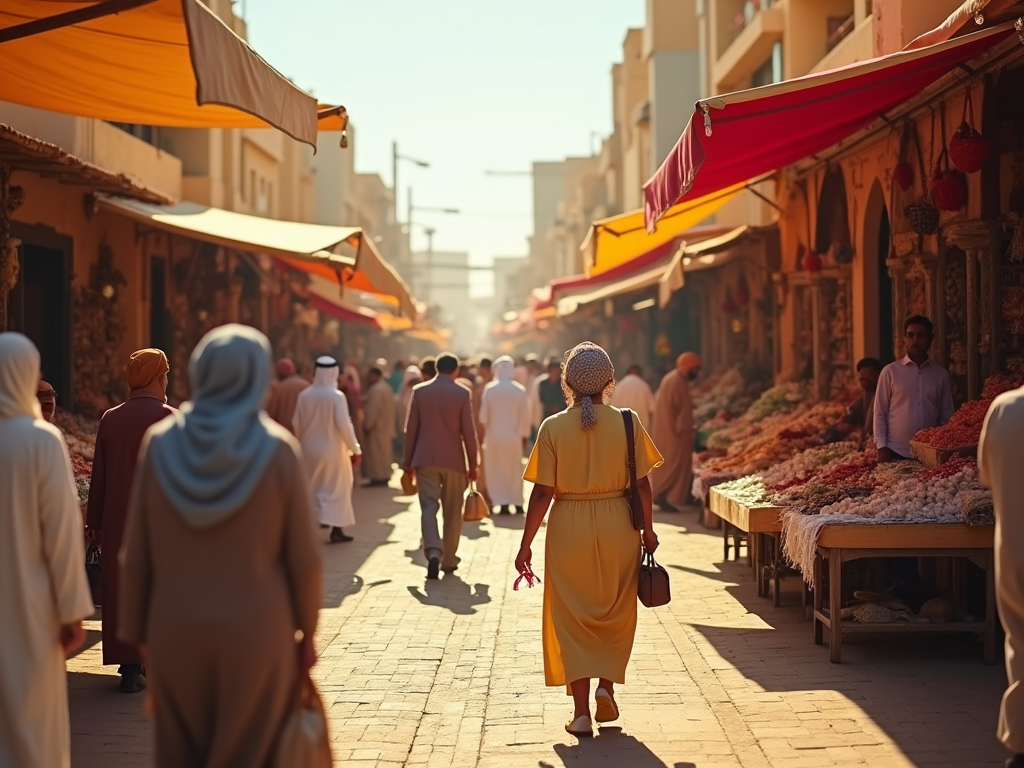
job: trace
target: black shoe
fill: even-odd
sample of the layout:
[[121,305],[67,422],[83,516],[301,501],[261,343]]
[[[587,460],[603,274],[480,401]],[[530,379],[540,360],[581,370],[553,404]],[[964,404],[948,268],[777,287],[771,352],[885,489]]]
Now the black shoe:
[[499,513],[502,515],[507,515],[511,514],[510,507],[507,505],[501,505]]
[[515,513],[521,515],[525,514],[524,508],[521,506],[516,506],[515,509]]
[[1007,760],[1004,764],[1005,768],[1024,768],[1024,754],[1017,754]]
[[330,543],[336,543],[349,542],[353,541],[353,537],[345,534],[340,527],[333,527],[331,531],[330,538]]
[[440,559],[436,557],[429,558],[427,573],[427,579],[434,580],[439,578]]
[[381,480],[372,480],[368,483],[368,487],[388,487],[389,483],[389,480],[383,479]]
[[121,676],[119,690],[124,693],[135,693],[140,692],[146,688],[147,684],[145,676],[141,674],[126,674]]

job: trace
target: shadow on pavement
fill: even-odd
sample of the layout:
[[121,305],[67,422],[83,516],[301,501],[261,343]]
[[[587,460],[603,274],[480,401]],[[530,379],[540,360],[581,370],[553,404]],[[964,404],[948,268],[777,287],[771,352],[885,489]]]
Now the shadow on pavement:
[[489,584],[476,584],[471,587],[454,573],[450,573],[437,580],[427,580],[422,591],[416,586],[408,586],[409,593],[423,605],[443,608],[460,615],[471,615],[476,613],[475,606],[490,603]]
[[497,514],[490,517],[491,523],[497,528],[516,530],[523,530],[525,523],[525,515],[503,515]]
[[71,654],[67,658],[72,659],[94,647],[100,643],[102,639],[102,634],[101,630],[94,630],[90,629],[86,631],[86,638],[82,646],[77,649]]
[[[619,727],[604,727],[596,730],[594,738],[580,740],[576,745],[556,744],[553,749],[565,766],[578,766],[582,768],[677,768],[696,768],[694,763],[676,763],[670,766],[657,757],[650,749],[635,737],[625,733]],[[539,768],[557,768],[545,761],[539,761]]]
[[326,543],[326,531],[321,531],[325,542],[323,550],[325,592],[322,607],[333,608],[340,606],[344,599],[361,591],[364,587],[363,580],[356,573],[376,549],[389,543],[396,526],[390,520],[395,516],[407,510],[416,498],[403,496],[398,488],[357,488],[352,492],[357,524],[345,532],[355,536],[352,542],[333,544]]
[[[973,636],[957,634],[928,635],[872,634],[843,637],[843,663],[829,663],[827,630],[823,647],[814,644],[812,622],[803,619],[800,603],[800,576],[784,580],[783,607],[774,609],[769,599],[757,598],[752,572],[743,562],[720,563],[721,575],[671,566],[709,580],[707,587],[695,587],[694,592],[722,589],[719,582],[727,582],[726,591],[758,622],[758,626],[736,626],[736,620],[717,622],[717,626],[692,621],[698,607],[687,608],[686,598],[675,607],[677,619],[703,635],[728,665],[766,692],[833,691],[849,699],[898,745],[911,762],[923,766],[946,760],[966,766],[1001,766],[1006,756],[995,738],[997,712],[1006,681],[1002,666],[983,666],[981,642]],[[724,686],[731,687],[747,685],[721,666],[715,671]],[[690,594],[688,599],[699,600],[699,594]]]

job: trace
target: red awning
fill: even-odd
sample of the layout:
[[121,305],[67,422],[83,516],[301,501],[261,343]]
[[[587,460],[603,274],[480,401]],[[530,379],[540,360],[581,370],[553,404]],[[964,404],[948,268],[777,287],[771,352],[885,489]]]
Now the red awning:
[[819,152],[846,138],[891,109],[910,99],[961,63],[978,56],[1014,32],[1011,24],[1000,26],[916,50],[903,51],[834,70],[699,101],[682,136],[654,176],[644,186],[646,226],[652,230],[660,217],[683,197],[700,197],[773,171]]
[[363,311],[355,310],[330,301],[314,293],[309,293],[308,299],[311,306],[321,313],[345,322],[357,323],[367,325],[379,330],[380,325],[376,318],[376,313],[364,308],[359,308]]

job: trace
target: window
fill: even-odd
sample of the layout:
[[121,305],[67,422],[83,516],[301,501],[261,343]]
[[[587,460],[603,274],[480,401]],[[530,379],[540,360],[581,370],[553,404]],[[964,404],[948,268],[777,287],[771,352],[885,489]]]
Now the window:
[[752,74],[752,87],[758,87],[779,82],[783,79],[782,74],[782,45],[780,41],[773,44],[772,55]]

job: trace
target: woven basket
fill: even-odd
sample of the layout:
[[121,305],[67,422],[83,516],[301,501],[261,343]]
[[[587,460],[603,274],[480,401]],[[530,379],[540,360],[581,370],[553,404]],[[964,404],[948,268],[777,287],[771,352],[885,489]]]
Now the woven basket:
[[904,212],[913,230],[920,235],[930,235],[937,232],[939,223],[939,211],[931,202],[923,199],[910,203],[905,207]]
[[933,199],[939,210],[950,212],[959,210],[967,203],[967,186],[964,174],[954,170],[945,170],[936,173],[931,186]]
[[988,157],[990,149],[989,143],[975,128],[965,121],[957,130],[950,142],[948,148],[948,155],[954,166],[961,171],[968,174],[978,172],[984,165]]

